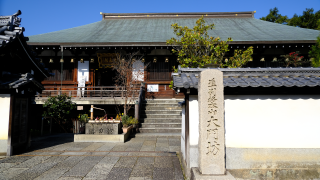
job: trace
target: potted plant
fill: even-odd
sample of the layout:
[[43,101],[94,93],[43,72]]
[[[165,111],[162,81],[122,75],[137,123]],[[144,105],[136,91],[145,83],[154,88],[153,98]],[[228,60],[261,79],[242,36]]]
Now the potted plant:
[[127,133],[132,127],[131,125],[130,127],[130,117],[126,115],[123,115],[121,119],[122,119],[122,123],[123,127],[122,126],[123,133]]
[[139,122],[136,118],[132,118],[131,121],[132,126],[133,124],[133,128],[137,128]]
[[139,124],[138,126],[139,122],[138,119],[134,118],[131,118],[131,121],[130,121],[133,127],[134,128],[135,128],[134,134],[135,133],[139,132]]
[[79,121],[81,122],[80,132],[81,134],[85,132],[85,125],[88,121],[89,120],[88,115],[89,114],[84,114],[80,115]]

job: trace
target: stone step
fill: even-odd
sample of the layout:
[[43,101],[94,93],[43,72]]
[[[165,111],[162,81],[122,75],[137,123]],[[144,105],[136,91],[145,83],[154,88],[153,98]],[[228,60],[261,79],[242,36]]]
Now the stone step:
[[141,138],[147,137],[145,138],[150,137],[154,137],[169,138],[176,138],[180,139],[181,137],[181,133],[138,133],[134,135],[137,137],[143,137]]
[[142,109],[147,110],[178,110],[182,111],[182,108],[176,105],[174,106],[152,106],[149,105],[142,107]]
[[179,104],[175,102],[173,103],[159,103],[155,102],[153,103],[144,103],[141,105],[148,106],[178,106]]
[[143,133],[181,133],[181,128],[166,128],[162,127],[160,128],[140,128],[140,132]]
[[142,128],[148,128],[163,127],[168,127],[177,128],[181,128],[181,123],[142,123]]
[[165,115],[165,114],[180,115],[182,111],[183,110],[145,110],[145,114],[149,115],[150,113],[150,115],[153,114],[161,114]]
[[163,118],[143,118],[145,119],[140,119],[140,122],[149,123],[181,123],[182,119],[183,118],[167,118],[169,119]]
[[179,114],[141,114],[141,118],[180,118],[183,117]]
[[150,104],[157,103],[174,103],[179,104],[177,103],[185,100],[183,99],[155,99],[153,100],[147,99],[143,102],[146,103]]

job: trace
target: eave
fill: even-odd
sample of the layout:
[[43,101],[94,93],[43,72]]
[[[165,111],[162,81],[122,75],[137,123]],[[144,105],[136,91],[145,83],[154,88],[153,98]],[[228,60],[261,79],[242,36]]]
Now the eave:
[[[47,42],[49,43],[35,42],[28,42],[28,45],[41,46],[54,46],[75,47],[92,47],[99,46],[101,47],[106,46],[104,47],[113,46],[146,46],[144,47],[153,46],[170,46],[172,45],[168,45],[164,42],[106,42],[100,43],[95,42],[89,43],[74,42],[66,43],[53,43]],[[287,41],[234,41],[227,43],[231,45],[244,44],[254,45],[273,44],[312,44],[316,43],[316,40],[291,40]]]

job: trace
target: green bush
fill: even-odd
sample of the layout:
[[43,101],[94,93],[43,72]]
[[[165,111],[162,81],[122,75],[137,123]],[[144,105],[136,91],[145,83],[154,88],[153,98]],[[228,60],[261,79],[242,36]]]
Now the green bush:
[[124,127],[126,127],[130,125],[130,117],[126,115],[123,115],[121,119],[122,119],[122,123]]

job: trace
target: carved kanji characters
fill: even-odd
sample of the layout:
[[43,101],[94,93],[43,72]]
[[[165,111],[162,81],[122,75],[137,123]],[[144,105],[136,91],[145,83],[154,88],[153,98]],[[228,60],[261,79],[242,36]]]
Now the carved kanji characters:
[[212,142],[207,142],[207,150],[206,154],[208,155],[211,154],[216,155],[217,154],[219,150],[219,148],[217,147],[221,145],[216,142],[218,141],[213,141],[213,144],[210,143]]
[[216,86],[216,83],[214,78],[210,80],[209,79],[208,87],[211,87]]
[[212,136],[213,134],[214,139],[217,140],[218,140],[218,129],[216,128],[212,129],[207,129],[207,140],[211,134]]

